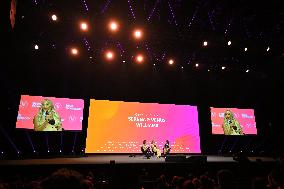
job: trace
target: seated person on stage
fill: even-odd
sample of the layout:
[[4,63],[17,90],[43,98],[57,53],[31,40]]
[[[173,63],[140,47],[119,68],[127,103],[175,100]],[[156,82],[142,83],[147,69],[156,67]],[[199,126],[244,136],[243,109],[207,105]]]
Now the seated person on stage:
[[155,142],[154,141],[153,139],[151,142],[151,149],[153,153],[154,154],[158,157],[156,158],[160,158],[161,156],[161,150],[157,148],[157,146]]
[[150,152],[150,148],[146,143],[148,142],[145,140],[143,140],[143,145],[142,143],[141,149],[142,153],[146,155],[146,154]]
[[169,140],[166,140],[166,143],[164,144],[163,151],[164,156],[168,155],[170,152],[171,148],[170,147]]

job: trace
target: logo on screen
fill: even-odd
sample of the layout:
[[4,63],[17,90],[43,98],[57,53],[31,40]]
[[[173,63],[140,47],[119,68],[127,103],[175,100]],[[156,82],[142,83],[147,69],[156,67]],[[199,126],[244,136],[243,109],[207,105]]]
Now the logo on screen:
[[76,107],[75,108],[73,104],[72,104],[66,104],[65,107],[67,110],[71,110],[78,111],[82,109],[83,108],[78,107],[80,108]]
[[75,122],[76,120],[76,116],[69,116],[69,121],[71,122]]
[[254,117],[255,116],[251,116],[246,114],[241,114],[242,116],[242,118],[253,119]]
[[23,108],[27,107],[28,106],[28,102],[26,101],[21,100],[20,103],[20,107]]
[[41,103],[39,102],[32,102],[32,107],[35,108],[39,108],[41,105]]
[[60,109],[62,106],[62,104],[60,103],[55,103],[55,105],[53,105],[57,108],[55,109]]
[[27,116],[22,116],[20,113],[17,118],[17,120],[30,120],[31,118]]

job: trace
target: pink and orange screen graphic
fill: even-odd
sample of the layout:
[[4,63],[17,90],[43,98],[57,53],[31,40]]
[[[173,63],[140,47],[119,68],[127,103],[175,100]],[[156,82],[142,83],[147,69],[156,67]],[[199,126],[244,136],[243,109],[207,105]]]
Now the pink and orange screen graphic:
[[16,128],[33,129],[34,129],[33,120],[34,116],[38,113],[41,103],[44,99],[48,99],[52,101],[55,109],[61,119],[62,124],[62,128],[65,130],[82,130],[83,111],[84,107],[84,101],[81,99],[76,99],[60,98],[50,97],[34,96],[22,95],[20,101],[18,115],[16,124]]
[[151,146],[150,143],[153,139],[161,151],[166,140],[170,140],[171,149],[171,153],[201,153],[200,146],[200,142],[197,106],[165,104],[150,103],[128,102],[116,101],[98,100],[91,100],[90,104],[86,144],[86,153],[141,153],[141,147],[143,140],[147,140],[147,145]]
[[225,114],[226,110],[230,110],[234,114],[234,118],[238,121],[242,128],[242,130],[245,135],[248,134],[252,134],[256,135],[257,133],[256,123],[255,121],[254,110],[252,109],[248,109],[228,108],[217,108],[211,107],[211,116],[212,130],[212,134],[224,134],[224,132],[222,126],[222,125],[224,121],[224,112]]

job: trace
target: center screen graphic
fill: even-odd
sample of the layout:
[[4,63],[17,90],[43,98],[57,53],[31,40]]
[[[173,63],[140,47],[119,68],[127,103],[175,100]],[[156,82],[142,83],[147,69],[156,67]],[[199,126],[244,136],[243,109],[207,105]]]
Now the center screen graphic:
[[149,147],[152,140],[156,142],[157,146],[161,151],[167,139],[170,143],[171,149],[171,153],[201,153],[200,146],[199,128],[198,121],[198,112],[196,106],[152,103],[127,102],[119,101],[96,100],[91,99],[90,103],[87,134],[86,146],[85,153],[140,153],[143,140],[146,140]]

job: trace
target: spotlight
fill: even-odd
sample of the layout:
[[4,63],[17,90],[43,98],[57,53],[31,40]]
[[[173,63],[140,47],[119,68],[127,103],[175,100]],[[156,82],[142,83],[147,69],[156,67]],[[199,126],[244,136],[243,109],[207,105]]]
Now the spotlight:
[[209,72],[210,72],[210,69],[206,70]]
[[88,29],[88,24],[85,22],[81,22],[80,25],[80,29],[83,31],[87,31]]
[[205,40],[203,43],[203,46],[207,46],[208,44],[207,40],[206,42]]
[[123,64],[124,63],[127,61],[123,60]]
[[57,21],[57,17],[54,13],[51,17],[51,18],[53,21]]
[[114,56],[114,53],[111,51],[107,51],[105,54],[106,59],[109,60],[113,60]]
[[62,152],[61,148],[60,150],[60,154]]
[[152,65],[155,66],[155,64]]
[[78,55],[78,49],[76,48],[71,48],[71,54],[74,55]]
[[222,70],[223,70],[227,67],[224,66],[222,66]]
[[268,52],[270,49],[270,47],[267,47],[266,51]]
[[141,63],[145,60],[144,59],[143,55],[139,54],[138,54],[135,59],[136,59],[136,62]]
[[113,21],[112,20],[109,24],[109,29],[114,32],[118,30],[118,26],[117,22]]
[[249,71],[249,69],[247,69],[246,72],[247,74]]
[[182,69],[185,67],[181,66],[181,70]]
[[47,152],[49,153],[50,152],[49,148]]
[[36,50],[40,49],[39,48],[39,47],[36,43],[34,46],[35,51]]
[[135,29],[137,30],[134,30],[133,36],[134,34],[135,39],[141,39],[142,37],[142,31],[139,29]]
[[197,63],[196,62],[195,67],[198,67],[200,65]]
[[231,45],[231,41],[228,41],[227,45],[228,44],[229,47]]
[[172,59],[171,59],[167,62],[171,65],[174,64],[174,60]]
[[249,49],[246,47],[245,46],[244,51],[247,51]]

